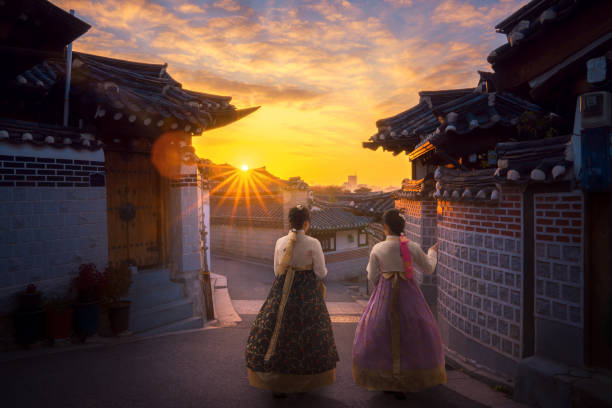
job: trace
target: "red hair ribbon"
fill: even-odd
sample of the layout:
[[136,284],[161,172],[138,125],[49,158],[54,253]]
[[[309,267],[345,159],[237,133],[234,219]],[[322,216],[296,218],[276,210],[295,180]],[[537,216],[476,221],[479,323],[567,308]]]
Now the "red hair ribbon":
[[414,270],[410,252],[408,245],[409,240],[405,236],[401,235],[400,238],[400,249],[403,262],[404,272],[405,270],[405,275],[408,279],[412,279],[414,274]]

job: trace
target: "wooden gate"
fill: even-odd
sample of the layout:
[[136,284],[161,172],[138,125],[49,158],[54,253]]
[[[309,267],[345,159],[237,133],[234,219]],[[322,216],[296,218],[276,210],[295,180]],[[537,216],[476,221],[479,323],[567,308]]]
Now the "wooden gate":
[[586,258],[585,266],[587,271],[585,284],[586,288],[585,299],[585,355],[587,364],[591,366],[612,369],[612,248],[611,244],[612,236],[612,193],[589,193],[587,197],[587,206],[586,232],[588,245],[585,252]]
[[133,263],[140,267],[159,265],[162,261],[162,216],[161,179],[157,171],[151,162],[149,154],[106,151],[108,228],[109,262],[113,264],[128,261]]

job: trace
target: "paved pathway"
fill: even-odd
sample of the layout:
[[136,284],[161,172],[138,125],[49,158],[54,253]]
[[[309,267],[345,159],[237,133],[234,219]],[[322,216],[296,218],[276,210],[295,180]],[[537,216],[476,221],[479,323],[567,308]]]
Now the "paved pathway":
[[[337,382],[332,386],[317,390],[302,397],[293,396],[285,400],[274,400],[268,392],[249,387],[246,376],[244,358],[244,349],[254,317],[252,313],[243,313],[240,320],[228,325],[143,339],[126,337],[114,343],[92,347],[71,347],[71,351],[52,353],[17,353],[0,360],[0,383],[2,387],[2,407],[97,408],[158,408],[289,407],[293,408],[310,407],[324,408],[339,407],[409,407],[480,408],[489,406],[499,408],[522,407],[460,371],[448,370],[448,384],[419,393],[409,395],[407,401],[397,401],[391,396],[378,392],[370,392],[353,384],[351,370],[352,343],[356,325],[354,321],[341,322],[345,317],[358,317],[355,304],[351,304],[350,297],[340,288],[332,290],[331,308],[338,311],[333,328],[340,359],[337,368]],[[233,294],[247,287],[236,276],[241,273],[236,269],[234,275],[228,274],[229,291]],[[258,299],[238,299],[238,310],[251,312]],[[221,287],[227,293],[225,307],[232,304],[225,288]]]
[[[274,279],[273,269],[271,264],[248,262],[243,262],[226,258],[214,257],[211,260],[211,272],[222,275],[227,278],[227,284],[232,300],[261,300],[266,298]],[[327,290],[326,300],[329,302],[354,302],[350,287],[357,285],[355,284],[344,284],[337,282],[326,282]]]
[[[355,302],[326,302],[327,308],[330,315],[360,315],[363,311],[363,307],[359,304]],[[241,315],[254,315],[258,313],[265,300],[231,300],[237,313]]]
[[313,407],[322,408],[343,407],[480,408],[488,406],[508,408],[517,406],[511,400],[457,371],[449,371],[449,383],[418,394],[410,395],[407,401],[396,401],[393,397],[377,392],[369,392],[353,384],[351,372],[351,352],[355,323],[333,323],[333,329],[341,360],[337,366],[337,384],[308,394],[302,398],[292,397],[285,400],[274,400],[268,392],[252,388],[248,385],[244,362],[244,350],[252,319],[246,319],[232,327],[209,329],[145,339],[119,344],[1,362],[0,377],[3,407],[36,408],[44,407],[53,408],[164,408],[285,407],[290,408]]
[[[262,306],[274,280],[272,266],[264,263],[246,262],[216,257],[211,260],[213,273],[222,275],[216,288],[223,290],[226,286],[235,312],[239,315],[256,315]],[[357,323],[364,307],[364,301],[356,302],[357,295],[350,296],[353,292],[350,287],[355,284],[346,285],[336,282],[326,282],[327,290],[326,303],[333,322]],[[219,320],[234,322],[238,320],[224,307],[227,303],[223,298],[219,297],[217,311],[223,315],[218,316]]]

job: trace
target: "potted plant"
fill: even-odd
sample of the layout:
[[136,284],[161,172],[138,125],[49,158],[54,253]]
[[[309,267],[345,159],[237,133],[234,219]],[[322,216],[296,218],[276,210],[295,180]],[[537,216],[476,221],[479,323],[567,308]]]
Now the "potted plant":
[[56,339],[66,338],[70,336],[73,323],[73,309],[69,302],[57,295],[49,298],[45,304],[45,333],[51,345],[53,345]]
[[18,306],[14,314],[14,322],[16,342],[24,346],[28,346],[37,342],[43,338],[43,331],[44,317],[42,307],[42,293],[38,290],[34,284],[29,284],[25,290],[17,294]]
[[74,317],[75,331],[79,339],[84,342],[87,337],[97,332],[99,322],[100,308],[99,298],[102,281],[102,275],[93,263],[83,264],[79,266],[79,275],[73,280],[73,285],[77,292],[77,301],[75,302]]
[[102,295],[107,303],[108,311],[108,315],[112,332],[116,335],[129,329],[129,320],[131,301],[120,299],[129,293],[129,289],[132,283],[131,276],[131,270],[128,264],[122,264],[117,266],[110,266],[105,269],[102,282]]

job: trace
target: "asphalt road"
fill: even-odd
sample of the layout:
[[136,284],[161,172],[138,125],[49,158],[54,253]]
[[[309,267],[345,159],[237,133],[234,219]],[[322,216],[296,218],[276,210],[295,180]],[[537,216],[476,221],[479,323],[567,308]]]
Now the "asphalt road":
[[[270,289],[274,280],[274,274],[272,264],[268,266],[254,263],[249,263],[223,258],[213,257],[211,260],[211,271],[226,276],[229,292],[232,300],[251,300],[266,299]],[[344,284],[336,282],[326,282],[327,290],[326,300],[332,302],[349,302],[353,301],[349,287],[357,284]]]

